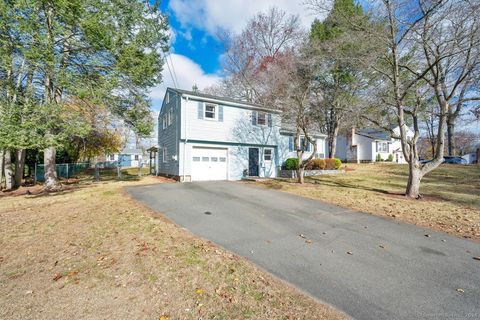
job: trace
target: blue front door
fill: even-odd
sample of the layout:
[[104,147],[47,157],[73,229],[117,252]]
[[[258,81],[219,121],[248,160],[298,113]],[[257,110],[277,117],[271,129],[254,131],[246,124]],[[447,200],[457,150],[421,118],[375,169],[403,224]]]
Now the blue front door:
[[130,167],[131,165],[131,155],[127,154],[119,154],[119,163],[121,167]]

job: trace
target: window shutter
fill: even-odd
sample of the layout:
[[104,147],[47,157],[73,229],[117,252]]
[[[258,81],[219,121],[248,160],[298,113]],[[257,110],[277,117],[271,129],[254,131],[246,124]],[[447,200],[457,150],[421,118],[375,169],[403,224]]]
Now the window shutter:
[[269,113],[268,116],[267,120],[268,122],[268,126],[271,127],[272,127],[272,114]]
[[379,150],[379,142],[376,142],[376,152],[380,151]]
[[202,102],[198,102],[197,111],[198,115],[198,119],[203,119],[203,104]]
[[257,113],[256,111],[252,111],[252,125],[257,125]]
[[293,136],[288,136],[289,150],[290,151],[294,151],[294,145]]
[[223,122],[223,106],[218,106],[218,120],[219,122]]

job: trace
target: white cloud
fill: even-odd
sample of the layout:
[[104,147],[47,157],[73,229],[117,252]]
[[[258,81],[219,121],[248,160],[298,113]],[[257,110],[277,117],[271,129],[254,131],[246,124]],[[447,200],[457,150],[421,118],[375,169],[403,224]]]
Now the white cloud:
[[298,15],[302,24],[305,28],[309,28],[315,17],[312,12],[302,3],[306,0],[223,0],[170,0],[169,6],[184,29],[193,27],[201,29],[215,36],[218,29],[225,29],[236,33],[240,32],[250,18],[259,12],[264,12],[274,6],[284,10],[289,14]]
[[[190,90],[195,83],[200,90],[212,85],[221,80],[220,76],[216,74],[208,74],[196,63],[187,57],[179,54],[171,53],[168,62],[172,62],[176,77],[177,83],[177,87],[180,89]],[[163,82],[158,86],[151,89],[150,96],[154,103],[154,109],[160,108],[160,104],[163,99],[167,87],[175,87],[173,79],[165,62],[163,73],[162,71]],[[170,69],[172,66],[170,63]]]

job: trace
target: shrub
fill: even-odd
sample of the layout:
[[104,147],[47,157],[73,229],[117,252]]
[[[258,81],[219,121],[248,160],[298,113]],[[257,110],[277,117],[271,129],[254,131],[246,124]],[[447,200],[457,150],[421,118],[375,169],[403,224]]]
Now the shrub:
[[329,159],[325,159],[325,169],[328,170],[338,170],[341,166],[341,160],[337,158],[327,158]]
[[323,159],[313,159],[313,169],[316,170],[324,170],[326,166],[325,160]]
[[383,161],[383,160],[380,154],[377,154],[376,159],[377,162]]
[[285,162],[284,166],[286,170],[297,170],[299,167],[299,159],[297,158],[288,158]]
[[387,161],[392,162],[393,160],[393,156],[394,155],[390,154],[389,153]]
[[311,160],[307,162],[305,168],[305,170],[313,170],[314,168],[314,162],[315,161]]

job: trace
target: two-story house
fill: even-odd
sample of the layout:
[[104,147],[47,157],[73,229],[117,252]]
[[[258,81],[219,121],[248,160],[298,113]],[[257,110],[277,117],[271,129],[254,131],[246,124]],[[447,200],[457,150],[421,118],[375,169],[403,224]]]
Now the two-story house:
[[[259,105],[233,99],[177,89],[168,88],[159,115],[157,174],[171,176],[181,181],[232,180],[238,180],[246,176],[275,177],[279,166],[289,157],[296,156],[293,147],[293,137],[290,131],[282,129],[281,113],[276,110],[265,108]],[[321,145],[317,152],[319,156],[324,154],[325,146],[325,138],[319,135],[317,143]],[[313,147],[308,146],[307,151]]]

